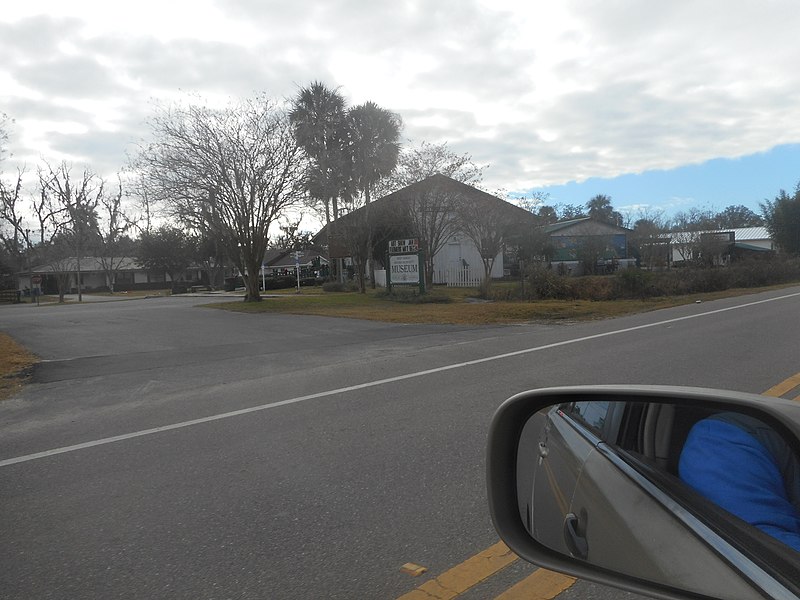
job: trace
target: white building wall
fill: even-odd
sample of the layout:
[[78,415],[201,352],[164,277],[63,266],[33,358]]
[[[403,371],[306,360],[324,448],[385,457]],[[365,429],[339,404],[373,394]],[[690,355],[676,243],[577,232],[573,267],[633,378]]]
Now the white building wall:
[[[483,273],[483,262],[479,251],[470,239],[462,235],[456,235],[451,238],[434,257],[433,264],[434,272],[446,270],[452,268],[461,268],[468,266],[473,270]],[[502,277],[504,272],[503,255],[501,251],[495,259],[491,275],[493,279]]]

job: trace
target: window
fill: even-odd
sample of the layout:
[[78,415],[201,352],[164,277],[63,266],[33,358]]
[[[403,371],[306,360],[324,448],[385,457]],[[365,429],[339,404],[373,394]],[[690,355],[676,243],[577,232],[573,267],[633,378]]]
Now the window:
[[605,424],[611,402],[609,401],[587,401],[571,403],[564,411],[599,435],[602,432]]

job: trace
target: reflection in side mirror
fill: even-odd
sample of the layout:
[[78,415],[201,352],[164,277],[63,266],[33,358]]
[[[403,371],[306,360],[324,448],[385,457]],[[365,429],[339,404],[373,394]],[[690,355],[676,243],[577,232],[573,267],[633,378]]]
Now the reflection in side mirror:
[[[800,466],[797,456],[798,406],[788,402],[755,396],[692,390],[620,386],[616,388],[567,388],[537,392],[515,397],[499,409],[489,439],[489,495],[494,520],[502,538],[525,559],[575,575],[665,597],[686,597],[690,594],[729,598],[798,597],[800,566]],[[511,475],[507,481],[500,474],[504,451]]]

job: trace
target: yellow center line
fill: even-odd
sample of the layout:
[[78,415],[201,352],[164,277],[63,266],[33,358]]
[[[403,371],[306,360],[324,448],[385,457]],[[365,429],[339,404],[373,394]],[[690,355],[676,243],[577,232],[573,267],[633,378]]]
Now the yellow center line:
[[397,600],[451,600],[512,563],[519,558],[503,542],[499,542],[461,563],[422,585],[416,589],[402,596]]
[[540,568],[531,575],[522,580],[495,598],[495,600],[551,600],[574,584],[576,580],[575,578],[550,571]]
[[797,373],[762,393],[763,395],[779,397],[795,388],[795,387],[800,386],[800,373]]

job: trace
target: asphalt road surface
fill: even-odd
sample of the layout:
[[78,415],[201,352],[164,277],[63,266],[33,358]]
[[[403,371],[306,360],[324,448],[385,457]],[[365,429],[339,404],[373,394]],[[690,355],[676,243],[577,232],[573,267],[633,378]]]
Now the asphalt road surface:
[[[496,407],[508,396],[526,389],[555,385],[622,383],[693,385],[759,392],[800,371],[800,287],[590,323],[482,327],[402,325],[316,317],[231,313],[196,306],[204,299],[181,297],[79,305],[0,307],[0,327],[43,358],[30,385],[0,407],[0,598],[279,598],[397,598],[498,542],[487,512],[483,457],[488,423]],[[465,593],[462,598],[493,598],[535,569],[520,561]],[[581,581],[565,593],[568,598],[631,597]],[[428,569],[416,579],[400,569],[409,561]]]

